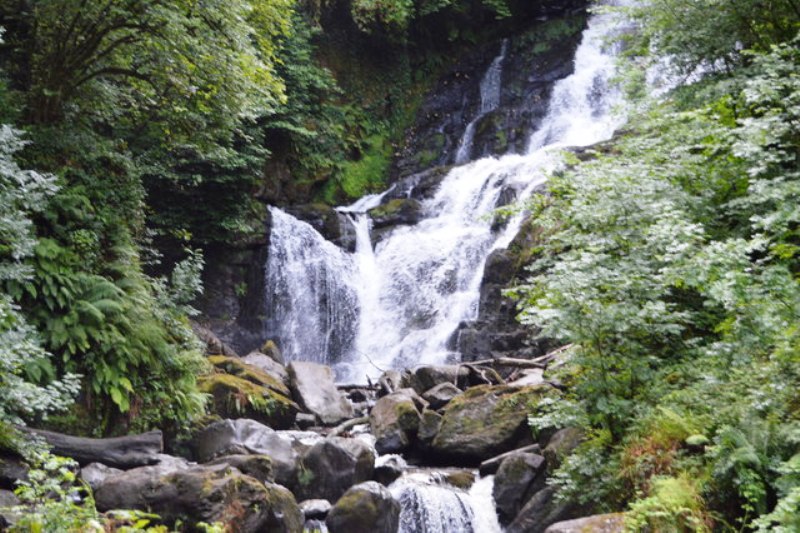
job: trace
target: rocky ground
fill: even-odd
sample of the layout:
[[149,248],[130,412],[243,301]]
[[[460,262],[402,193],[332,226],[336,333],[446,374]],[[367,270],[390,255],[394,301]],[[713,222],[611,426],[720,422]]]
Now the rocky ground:
[[[560,396],[560,384],[550,380],[550,369],[558,365],[558,354],[523,363],[526,369],[514,368],[515,360],[445,366],[422,366],[402,372],[388,371],[374,387],[335,386],[331,369],[315,363],[291,362],[286,366],[272,343],[241,358],[207,331],[199,330],[205,336],[214,373],[202,377],[202,388],[212,395],[215,415],[199,425],[187,439],[164,439],[160,432],[115,439],[78,439],[42,432],[57,453],[73,457],[81,464],[80,476],[93,488],[98,510],[137,509],[157,513],[168,526],[179,522],[190,530],[198,523],[222,522],[241,532],[294,532],[319,530],[323,522],[331,532],[398,532],[402,507],[388,489],[410,466],[447,467],[439,482],[454,491],[467,491],[478,476],[495,475],[494,495],[498,517],[507,532],[576,531],[586,522],[562,522],[582,515],[580,506],[555,501],[545,478],[582,439],[581,432],[571,428],[552,428],[534,436],[527,422],[528,412],[544,399]],[[7,457],[0,464],[0,502],[13,501],[13,483],[27,474],[24,465]],[[618,517],[590,517],[611,529],[591,529],[614,531],[620,526]],[[174,455],[163,454],[165,444]]]

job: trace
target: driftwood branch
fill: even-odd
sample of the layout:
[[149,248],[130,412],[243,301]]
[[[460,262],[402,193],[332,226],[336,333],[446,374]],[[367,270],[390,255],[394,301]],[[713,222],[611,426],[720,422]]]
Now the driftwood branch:
[[337,436],[342,434],[353,427],[360,424],[368,423],[370,418],[366,416],[362,417],[348,420],[337,426],[327,435],[330,436]]
[[557,355],[567,350],[574,345],[568,344],[539,357],[530,360],[507,357],[501,357],[494,359],[488,359],[470,362],[473,365],[510,367],[528,369],[532,368],[539,369],[543,369],[547,368],[548,364],[554,360]]
[[97,439],[72,436],[49,431],[26,428],[19,428],[24,432],[41,438],[52,447],[52,453],[58,455],[72,458],[82,465],[97,462],[116,468],[126,469],[159,463],[159,455],[163,450],[163,439],[161,431],[153,431],[141,434],[113,438]]

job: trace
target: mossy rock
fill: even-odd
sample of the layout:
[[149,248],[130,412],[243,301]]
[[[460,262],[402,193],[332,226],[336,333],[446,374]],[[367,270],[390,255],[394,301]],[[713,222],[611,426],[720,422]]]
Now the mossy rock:
[[386,488],[373,481],[369,481],[352,487],[338,500],[330,512],[326,520],[326,525],[332,533],[357,533],[362,532],[385,533],[393,533],[397,531],[399,526],[400,505]]
[[227,374],[233,375],[246,380],[254,384],[268,388],[277,393],[284,396],[290,397],[291,393],[287,386],[280,380],[252,365],[246,363],[237,358],[222,356],[211,356],[208,359],[215,368]]
[[461,470],[449,473],[445,477],[446,483],[463,490],[467,490],[475,483],[475,473],[470,470]]
[[539,385],[521,388],[504,385],[486,385],[471,388],[461,395],[455,398],[446,406],[438,433],[431,444],[433,452],[449,460],[471,464],[490,458],[520,446],[532,443],[531,432],[527,424],[527,417],[541,399],[558,394],[550,385]]
[[218,373],[199,377],[198,382],[200,391],[211,395],[213,399],[213,411],[224,418],[249,418],[263,423],[275,429],[286,429],[292,426],[296,415],[299,410],[299,406],[289,398],[271,389],[231,374]]
[[373,227],[378,228],[397,225],[408,224],[413,224],[419,221],[422,217],[421,205],[417,200],[410,198],[392,199],[391,201],[367,211],[373,222]]

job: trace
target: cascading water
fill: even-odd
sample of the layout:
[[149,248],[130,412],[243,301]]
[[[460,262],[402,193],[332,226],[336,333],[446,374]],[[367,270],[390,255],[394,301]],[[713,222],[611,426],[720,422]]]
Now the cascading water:
[[390,486],[390,491],[401,505],[400,522],[398,533],[499,533],[501,530],[495,513],[488,513],[484,510],[494,508],[494,501],[492,497],[493,477],[482,478],[475,482],[469,492],[462,491],[443,482],[436,473],[416,472],[406,474]]
[[[492,250],[508,246],[518,230],[523,216],[518,214],[500,231],[493,231],[493,214],[504,191],[514,191],[517,198],[529,197],[561,163],[560,150],[566,147],[590,145],[608,139],[623,119],[611,112],[622,101],[613,84],[615,48],[606,44],[606,38],[624,28],[614,14],[593,14],[576,53],[574,73],[556,83],[548,112],[539,130],[532,136],[527,154],[484,159],[455,168],[443,180],[436,195],[423,203],[424,219],[413,226],[397,227],[373,249],[369,233],[369,219],[363,213],[381,200],[379,196],[368,197],[343,210],[350,213],[356,227],[357,247],[351,255],[328,243],[309,226],[274,208],[267,274],[271,334],[276,332],[286,357],[334,363],[339,380],[360,381],[379,375],[382,369],[407,367],[418,364],[439,364],[459,358],[447,344],[460,322],[477,317],[480,287],[485,261]],[[499,87],[500,71],[507,43],[483,79],[494,78]],[[497,98],[486,98],[486,105],[496,105]]]
[[479,121],[487,114],[498,108],[500,103],[502,76],[502,64],[507,53],[508,45],[508,39],[503,39],[499,55],[492,61],[480,83],[480,111],[467,126],[458,146],[454,162],[459,165],[469,162],[472,150],[476,126]]

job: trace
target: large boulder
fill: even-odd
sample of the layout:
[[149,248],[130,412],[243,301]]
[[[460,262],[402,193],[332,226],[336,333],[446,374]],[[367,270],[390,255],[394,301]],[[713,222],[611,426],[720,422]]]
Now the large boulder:
[[272,464],[272,459],[266,455],[249,455],[239,454],[220,457],[209,462],[207,465],[211,466],[223,464],[236,469],[244,474],[254,478],[264,483],[273,482],[275,481]]
[[418,430],[417,435],[416,445],[423,450],[429,449],[432,442],[438,433],[443,418],[442,415],[430,409],[425,409],[422,413]]
[[399,527],[400,505],[385,487],[374,481],[369,481],[352,487],[338,500],[331,510],[326,520],[326,524],[331,533],[396,533]]
[[549,440],[543,452],[544,457],[547,459],[548,469],[551,472],[560,466],[561,462],[577,448],[583,440],[585,436],[584,431],[579,428],[569,427],[556,431]]
[[286,488],[272,484],[265,484],[226,465],[195,466],[164,475],[157,466],[138,468],[107,478],[94,494],[98,510],[102,512],[114,509],[135,509],[149,511],[158,514],[165,523],[171,525],[178,521],[190,526],[203,522],[210,523],[217,522],[234,527],[241,532],[273,531],[277,532],[298,533],[302,531],[303,519],[294,497]]
[[420,414],[416,407],[414,395],[416,395],[412,389],[402,389],[379,399],[371,411],[369,417],[372,433],[376,438],[376,449],[379,454],[398,453],[408,449],[416,436],[420,421]]
[[297,475],[297,480],[295,492],[302,499],[324,499],[335,502],[351,486],[371,479],[373,474],[375,459],[372,449],[365,442],[354,438],[331,437],[318,442],[304,454]]
[[508,524],[514,519],[522,507],[533,494],[544,487],[546,475],[546,459],[540,455],[530,453],[518,452],[510,455],[503,460],[496,474],[493,490],[493,496],[495,500],[498,516],[502,524]]
[[512,449],[532,443],[531,431],[527,424],[527,417],[530,410],[540,399],[552,393],[550,386],[542,386],[518,388],[501,385],[497,386],[486,385],[471,388],[461,395],[456,397],[446,406],[439,430],[431,445],[435,453],[450,461],[476,463]]
[[441,365],[437,366],[427,365],[410,369],[403,374],[401,384],[402,388],[412,388],[420,395],[440,384],[445,383],[452,383],[462,388],[467,387],[470,373],[468,368],[458,365]]
[[483,477],[495,474],[504,460],[513,454],[524,452],[526,453],[541,454],[541,447],[537,444],[533,444],[518,449],[507,452],[481,462],[479,468],[479,474]]
[[330,367],[316,363],[295,361],[289,364],[288,369],[293,396],[305,410],[316,415],[324,425],[334,425],[342,421],[353,417],[353,407],[337,389],[334,383],[333,373]]
[[200,377],[198,381],[200,390],[212,396],[214,411],[222,417],[235,418],[243,417],[258,420],[274,428],[283,429],[291,427],[300,407],[290,399],[291,394],[287,386],[279,379],[260,369],[237,358],[221,356],[213,356],[208,358],[215,369],[215,373]]
[[620,513],[613,513],[609,514],[595,515],[556,523],[548,527],[544,533],[583,533],[589,531],[593,533],[620,533],[625,531],[624,522],[624,514]]
[[296,480],[299,461],[303,454],[322,438],[318,434],[306,432],[288,431],[276,431],[253,420],[238,419],[218,421],[208,426],[194,437],[192,444],[196,458],[201,462],[207,462],[219,457],[243,454],[265,455],[270,458],[276,483],[292,488]]

